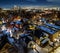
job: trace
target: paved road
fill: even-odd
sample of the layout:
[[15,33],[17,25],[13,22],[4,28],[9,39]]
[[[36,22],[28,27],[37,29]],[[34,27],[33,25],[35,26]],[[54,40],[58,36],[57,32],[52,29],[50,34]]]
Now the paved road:
[[34,49],[29,51],[28,53],[48,53],[47,50],[43,49],[35,43],[36,49],[37,50]]

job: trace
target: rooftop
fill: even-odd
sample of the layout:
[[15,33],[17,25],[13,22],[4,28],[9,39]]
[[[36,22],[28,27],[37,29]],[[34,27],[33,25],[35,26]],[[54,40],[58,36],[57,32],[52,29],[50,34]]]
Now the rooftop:
[[50,28],[43,26],[38,26],[38,28],[39,28],[45,32],[52,35],[57,32],[57,30],[53,30]]
[[60,30],[60,26],[57,26],[53,24],[46,23],[45,25],[49,26],[50,27],[55,28],[59,30]]

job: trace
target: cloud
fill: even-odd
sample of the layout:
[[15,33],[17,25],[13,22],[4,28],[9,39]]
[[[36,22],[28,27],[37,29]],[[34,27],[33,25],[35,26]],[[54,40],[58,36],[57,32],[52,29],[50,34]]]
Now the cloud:
[[60,3],[60,0],[48,0],[46,1],[51,2]]
[[32,2],[36,2],[38,0],[26,0]]

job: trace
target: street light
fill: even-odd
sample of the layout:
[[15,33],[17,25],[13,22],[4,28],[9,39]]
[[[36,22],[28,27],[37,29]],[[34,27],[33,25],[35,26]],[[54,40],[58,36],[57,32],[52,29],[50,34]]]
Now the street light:
[[60,33],[58,36],[60,37]]

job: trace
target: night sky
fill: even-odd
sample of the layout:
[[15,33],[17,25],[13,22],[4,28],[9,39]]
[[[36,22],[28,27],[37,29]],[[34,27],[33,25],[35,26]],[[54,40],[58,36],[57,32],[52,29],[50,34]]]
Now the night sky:
[[11,7],[15,5],[22,6],[28,6],[26,5],[31,6],[35,6],[33,5],[42,6],[59,6],[60,4],[60,0],[0,0],[0,7],[8,7],[6,8]]

